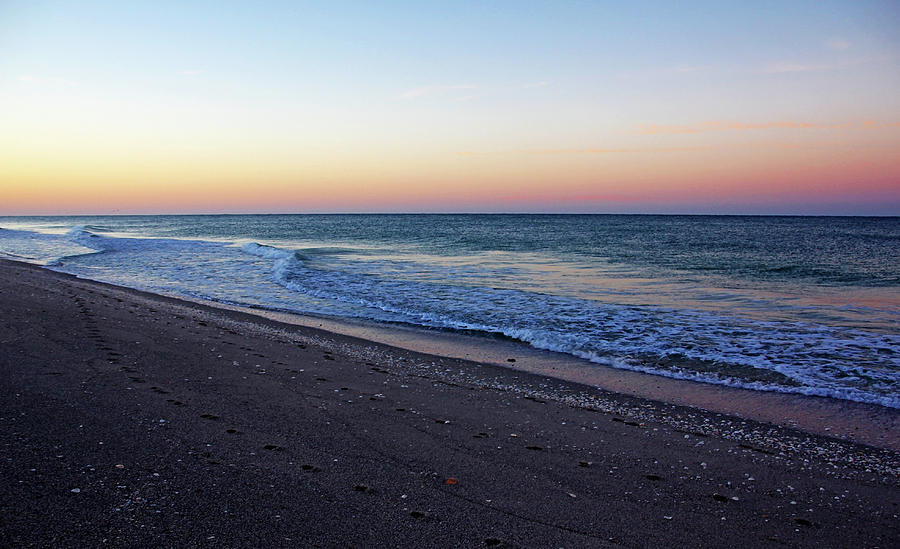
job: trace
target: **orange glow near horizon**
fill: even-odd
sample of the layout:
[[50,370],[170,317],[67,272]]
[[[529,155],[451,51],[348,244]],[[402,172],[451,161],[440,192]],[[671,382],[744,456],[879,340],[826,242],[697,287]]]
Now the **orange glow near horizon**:
[[380,151],[304,156],[270,151],[253,156],[171,153],[98,158],[87,150],[71,154],[20,154],[4,158],[0,184],[3,214],[291,211],[412,211],[481,210],[504,211],[510,208],[538,211],[542,206],[588,205],[599,211],[612,206],[674,203],[728,203],[829,202],[852,196],[897,197],[900,178],[900,149],[888,146],[851,146],[838,143],[819,144],[763,142],[682,146],[526,150],[507,153],[464,154],[431,150],[416,154],[410,151]]

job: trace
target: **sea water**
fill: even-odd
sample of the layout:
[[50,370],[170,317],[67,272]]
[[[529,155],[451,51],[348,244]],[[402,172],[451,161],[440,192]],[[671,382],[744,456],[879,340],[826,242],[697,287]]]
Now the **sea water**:
[[515,340],[534,347],[569,354],[595,364],[702,382],[859,401],[900,409],[900,218],[719,216],[541,215],[226,215],[208,216],[0,217],[0,257],[32,262],[78,276],[165,294],[302,314],[354,319]]

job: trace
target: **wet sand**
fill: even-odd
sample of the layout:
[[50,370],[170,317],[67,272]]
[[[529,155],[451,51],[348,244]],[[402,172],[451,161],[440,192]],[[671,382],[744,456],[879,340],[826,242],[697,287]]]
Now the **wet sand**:
[[704,547],[745,546],[890,547],[900,545],[900,455],[894,451],[714,412],[616,393],[493,365],[420,353],[347,336],[79,279],[21,263],[0,260],[0,422],[3,447],[0,546],[92,546],[327,547],[364,546],[433,547]]
[[759,391],[671,378],[596,364],[570,355],[541,350],[517,341],[495,339],[395,325],[388,326],[365,321],[334,319],[239,307],[200,300],[195,300],[206,305],[251,313],[287,324],[322,328],[329,331],[418,352],[468,360],[557,378],[622,394],[712,411],[798,429],[808,432],[840,438],[868,445],[900,451],[900,411],[874,404],[791,393]]

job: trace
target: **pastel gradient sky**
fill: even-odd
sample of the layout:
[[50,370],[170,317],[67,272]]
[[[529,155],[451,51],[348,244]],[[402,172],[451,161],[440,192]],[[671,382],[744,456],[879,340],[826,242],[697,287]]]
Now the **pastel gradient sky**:
[[559,212],[865,214],[900,216],[900,1],[599,2],[57,2],[0,0],[0,214],[255,212]]

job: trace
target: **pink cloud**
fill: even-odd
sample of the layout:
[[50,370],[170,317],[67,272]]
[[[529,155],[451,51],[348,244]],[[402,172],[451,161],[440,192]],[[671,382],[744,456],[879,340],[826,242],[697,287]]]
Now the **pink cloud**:
[[640,125],[632,132],[641,135],[672,134],[692,134],[722,131],[738,131],[776,129],[827,129],[831,130],[861,128],[869,128],[883,126],[894,126],[895,123],[882,123],[871,120],[861,122],[827,123],[788,121],[776,121],[760,123],[751,123],[732,121],[715,121],[705,122],[693,125],[658,125],[654,124]]

